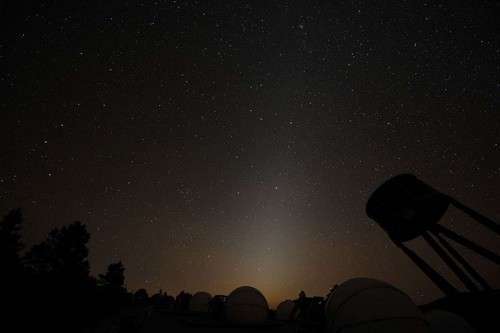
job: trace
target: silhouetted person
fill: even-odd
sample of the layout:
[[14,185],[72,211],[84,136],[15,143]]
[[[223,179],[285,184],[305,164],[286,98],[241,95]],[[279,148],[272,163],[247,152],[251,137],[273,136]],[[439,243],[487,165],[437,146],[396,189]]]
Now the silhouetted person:
[[303,319],[307,310],[308,302],[305,292],[303,290],[301,291],[300,291],[298,299],[294,300],[295,306],[292,312],[291,317],[292,318],[296,318]]
[[177,295],[176,299],[175,310],[179,312],[187,312],[189,308],[189,303],[191,299],[192,295],[189,293],[184,292],[184,290],[183,290]]

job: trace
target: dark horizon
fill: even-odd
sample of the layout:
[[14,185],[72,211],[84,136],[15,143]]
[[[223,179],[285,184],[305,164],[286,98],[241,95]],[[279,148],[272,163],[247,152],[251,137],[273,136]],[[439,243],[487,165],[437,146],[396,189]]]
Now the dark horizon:
[[[25,216],[23,240],[28,247],[43,240],[49,231],[77,220],[86,224],[90,233],[90,265],[93,276],[103,272],[110,263],[120,260],[125,264],[128,289],[146,288],[151,294],[161,288],[174,296],[181,290],[226,294],[242,284],[259,288],[273,306],[303,290],[309,295],[325,296],[331,286],[358,275],[385,280],[409,294],[420,305],[442,296],[438,290],[365,214],[365,204],[373,190],[391,176],[408,172],[490,217],[500,217],[500,157],[499,40],[496,25],[498,5],[490,1],[463,7],[439,1],[428,4],[379,3],[369,4],[337,3],[255,4],[244,2],[207,4],[194,1],[161,2],[154,4],[115,1],[99,4],[34,1],[21,4],[9,2],[2,3],[1,86],[0,214],[21,206]],[[500,248],[496,237],[452,209],[442,222],[497,252]],[[465,251],[465,255],[498,289],[500,281],[499,268]],[[440,261],[421,241],[410,244],[439,269]],[[443,267],[443,273],[459,284]]]

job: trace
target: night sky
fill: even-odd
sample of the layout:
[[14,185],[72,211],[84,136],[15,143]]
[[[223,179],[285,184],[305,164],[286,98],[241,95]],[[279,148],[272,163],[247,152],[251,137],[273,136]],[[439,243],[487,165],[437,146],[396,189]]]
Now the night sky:
[[[461,8],[456,2],[320,1],[153,1],[117,1],[6,1],[1,4],[0,77],[0,208],[3,216],[10,208],[23,207],[25,216],[24,241],[28,246],[42,240],[51,228],[81,220],[91,233],[90,260],[93,275],[104,271],[110,262],[124,261],[128,289],[144,287],[154,293],[160,288],[176,295],[181,289],[226,294],[241,284],[258,287],[273,305],[285,298],[296,297],[301,288],[311,295],[325,295],[330,287],[351,277],[366,276],[391,282],[421,303],[442,295],[365,213],[365,204],[371,192],[389,176],[409,172],[494,219],[500,218],[500,70],[499,5],[494,1],[478,1]],[[442,223],[499,252],[499,238],[452,210]],[[463,252],[496,288],[500,285],[499,267]],[[414,240],[408,244],[445,274],[450,275],[422,243]]]

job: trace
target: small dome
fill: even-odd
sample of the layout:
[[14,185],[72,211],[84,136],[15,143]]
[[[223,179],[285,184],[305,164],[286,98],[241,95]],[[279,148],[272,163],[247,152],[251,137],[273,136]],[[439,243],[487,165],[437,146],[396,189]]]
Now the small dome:
[[276,319],[285,321],[288,320],[292,320],[293,318],[291,317],[293,313],[293,311],[295,307],[295,303],[291,300],[285,300],[278,305],[276,312]]
[[198,292],[193,295],[193,296],[190,301],[189,306],[189,310],[193,312],[209,312],[209,303],[211,299],[212,298],[210,294],[206,292]]
[[354,278],[343,283],[335,289],[329,297],[325,306],[325,312],[328,332],[403,332],[408,333],[429,332],[428,327],[419,309],[406,294],[391,285],[377,280],[365,278]]
[[239,324],[256,324],[264,322],[268,316],[268,304],[262,293],[253,287],[244,286],[238,288],[231,292],[227,299],[226,310],[227,319],[231,322]]
[[433,310],[428,312],[424,315],[426,319],[430,326],[431,333],[444,333],[448,332],[461,333],[472,333],[476,332],[464,319],[456,314],[449,312],[441,310]]

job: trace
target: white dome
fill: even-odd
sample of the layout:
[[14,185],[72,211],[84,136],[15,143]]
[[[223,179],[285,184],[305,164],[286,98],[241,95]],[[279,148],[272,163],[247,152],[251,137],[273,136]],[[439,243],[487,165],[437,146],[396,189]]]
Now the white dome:
[[231,322],[239,324],[253,324],[260,323],[266,320],[268,316],[268,304],[265,298],[260,291],[252,287],[246,286],[238,288],[231,292],[227,299],[226,310],[227,319]]
[[449,312],[441,310],[432,310],[424,314],[426,320],[430,326],[431,332],[436,333],[454,332],[455,333],[472,333],[476,332],[464,319],[456,314]]
[[391,285],[377,280],[365,278],[354,278],[343,283],[335,289],[329,297],[325,306],[325,312],[328,332],[403,332],[408,333],[429,332],[428,326],[418,308],[406,294]]
[[295,307],[295,303],[291,300],[287,300],[282,302],[278,305],[276,312],[276,319],[279,320],[292,320],[291,316]]
[[210,294],[206,292],[198,292],[193,295],[193,296],[190,301],[189,308],[190,311],[195,312],[209,312],[209,303],[211,299],[212,298]]

